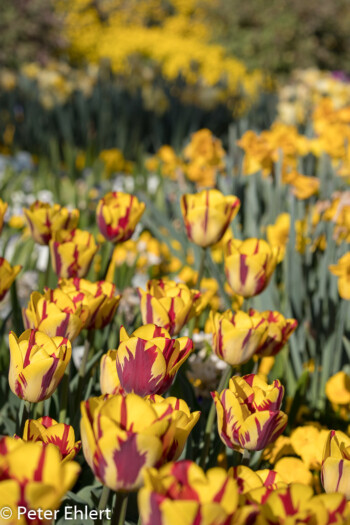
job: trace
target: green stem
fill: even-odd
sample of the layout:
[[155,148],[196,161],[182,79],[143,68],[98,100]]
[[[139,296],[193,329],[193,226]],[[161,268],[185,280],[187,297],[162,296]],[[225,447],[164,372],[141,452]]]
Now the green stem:
[[[207,457],[210,449],[212,429],[215,421],[216,413],[215,402],[213,401],[210,409],[205,429],[204,444],[199,464],[201,468],[205,469]],[[218,388],[219,395],[223,389],[227,386],[229,379],[232,373],[232,366],[228,366],[223,372]]]
[[19,417],[17,429],[18,429],[17,435],[22,438],[26,420],[30,417],[30,414],[32,405],[29,401],[22,400],[21,403],[19,413]]
[[[106,486],[104,484],[102,491],[98,507],[97,511],[101,511],[106,510],[107,505],[110,493],[110,489]],[[103,521],[103,518],[99,518],[94,521],[94,525],[102,525]],[[100,514],[101,513],[97,514],[100,515]]]
[[86,367],[90,350],[93,346],[92,343],[94,334],[89,330],[84,346],[84,351],[83,355],[78,374],[78,383],[76,395],[76,407],[77,411],[78,411],[82,395],[85,379]]
[[16,334],[20,335],[24,330],[20,304],[18,299],[17,286],[16,281],[14,281],[11,286],[10,291],[11,302],[12,310],[12,317],[14,329]]
[[44,410],[44,401],[40,401],[34,406],[33,415],[33,419],[37,419],[43,416]]
[[198,270],[196,286],[197,291],[198,290],[200,290],[200,284],[204,274],[205,266],[206,252],[206,248],[202,248],[200,262]]
[[245,449],[244,450],[242,457],[241,465],[249,466],[251,455],[250,451]]
[[118,492],[117,491],[115,505],[111,521],[111,525],[124,525],[125,523],[125,519],[127,507],[128,499],[128,493]]
[[[104,268],[101,272],[102,279],[105,280],[107,275],[108,270],[113,258],[114,248],[115,250],[115,244],[111,243],[111,246],[109,256],[108,256],[106,264]],[[113,278],[112,281],[113,283]]]
[[61,384],[61,397],[59,417],[59,421],[60,423],[64,423],[66,422],[67,412],[68,398],[69,388],[70,366],[70,362],[69,362],[66,368]]

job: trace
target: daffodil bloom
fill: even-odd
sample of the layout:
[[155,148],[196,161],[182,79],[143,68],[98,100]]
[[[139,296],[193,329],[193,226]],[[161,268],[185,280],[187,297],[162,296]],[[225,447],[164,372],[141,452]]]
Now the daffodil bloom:
[[96,210],[97,224],[102,235],[108,240],[114,243],[123,242],[129,239],[133,233],[145,209],[145,204],[141,202],[133,195],[121,192],[109,192],[99,202]]
[[16,277],[20,271],[22,267],[21,265],[16,265],[12,267],[9,263],[5,258],[0,257],[0,302],[4,298],[7,292],[10,288]]
[[28,209],[24,209],[24,214],[34,240],[41,245],[48,245],[54,234],[61,230],[65,230],[70,231],[76,228],[79,220],[79,210],[75,209],[70,211],[66,208],[62,207],[58,204],[51,205],[40,201],[35,201]]
[[[3,436],[0,440],[0,509],[11,509],[12,514],[1,514],[1,523],[24,525],[31,523],[35,524],[52,522],[56,515],[54,510],[59,508],[65,494],[74,486],[80,471],[78,463],[71,461],[62,462],[60,453],[57,447],[52,444],[43,445],[39,442],[23,442],[22,440]],[[46,510],[46,520],[43,519],[43,514]],[[30,520],[29,511],[32,511]]]
[[117,350],[116,361],[117,372],[122,388],[127,392],[133,392],[142,396],[154,394],[163,394],[171,385],[179,368],[189,356],[193,349],[193,341],[187,337],[172,339],[169,333],[165,329],[152,324],[147,324],[137,329],[129,336],[122,326],[120,330],[120,343]]
[[98,247],[94,239],[93,235],[86,231],[76,229],[71,231],[63,230],[57,231],[49,243],[52,265],[55,273],[61,278],[84,277],[87,275],[93,258],[97,251]]
[[340,296],[344,299],[349,300],[350,298],[350,252],[348,252],[341,257],[336,265],[330,265],[329,268],[330,272],[338,277],[338,291]]
[[28,419],[25,423],[22,440],[35,442],[39,441],[45,444],[51,443],[57,447],[64,462],[72,460],[79,453],[81,446],[81,441],[75,442],[75,435],[73,427],[67,424],[59,423],[49,416],[45,416],[38,419]]
[[218,429],[220,437],[226,446],[236,449],[262,450],[282,433],[287,424],[287,415],[279,410],[285,389],[277,379],[271,386],[267,384],[254,373],[244,377],[234,376],[230,380],[228,389],[224,389],[221,393],[213,392],[212,396],[215,402],[218,419]]
[[236,294],[241,295],[246,298],[254,296],[261,293],[267,286],[279,260],[279,247],[271,247],[266,241],[253,238],[242,241],[234,238],[226,244],[225,266],[225,272],[227,280],[232,289]]
[[18,338],[12,331],[9,336],[10,358],[9,382],[12,392],[20,398],[30,402],[38,402],[47,399],[53,394],[61,380],[68,364],[71,358],[71,345],[69,341],[62,337],[50,337],[44,333],[34,330],[27,330]]
[[213,245],[219,241],[225,233],[230,223],[236,215],[240,206],[240,200],[235,196],[226,196],[217,190],[204,190],[196,194],[183,194],[180,202],[181,206],[181,210],[187,233],[189,240],[202,247],[208,247]]

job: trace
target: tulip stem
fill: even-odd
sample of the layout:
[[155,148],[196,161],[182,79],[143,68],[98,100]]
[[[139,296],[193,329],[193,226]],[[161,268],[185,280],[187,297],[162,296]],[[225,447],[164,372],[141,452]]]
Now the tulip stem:
[[[215,402],[213,400],[211,406],[209,413],[205,429],[204,444],[199,464],[201,468],[205,469],[207,457],[210,449],[211,441],[212,428],[214,424],[215,420],[216,414]],[[227,386],[229,379],[232,373],[232,366],[228,366],[223,372],[218,388],[219,395],[223,389]]]
[[[115,244],[111,243],[111,247],[110,252],[107,259],[105,268],[103,270],[101,273],[103,279],[106,280],[109,268],[113,259],[114,250],[115,248]],[[114,282],[114,277],[113,275],[111,282]]]
[[26,420],[29,418],[32,404],[28,401],[22,400],[21,403],[19,412],[18,431],[17,435],[20,437],[23,437],[23,433],[25,425]]
[[204,274],[205,265],[206,253],[206,248],[202,248],[201,253],[200,263],[199,265],[197,277],[196,288],[198,290],[200,290],[200,284]]
[[66,369],[62,379],[61,386],[61,400],[60,404],[59,421],[60,423],[64,423],[66,422],[67,412],[68,396],[69,388],[70,366],[70,362],[69,362]]
[[78,411],[82,395],[85,377],[86,370],[86,366],[88,361],[89,351],[93,346],[92,342],[93,342],[94,335],[92,331],[89,331],[86,340],[85,338],[84,351],[79,369],[78,376],[79,376],[77,389],[76,396],[76,407]]
[[[101,511],[106,510],[107,505],[110,493],[110,489],[106,486],[104,485],[102,490],[98,507],[98,511]],[[103,523],[103,519],[98,518],[95,522],[94,521],[95,525],[100,525]]]
[[117,491],[116,498],[114,509],[111,521],[111,525],[124,525],[127,507],[128,499],[128,493],[118,492]]
[[251,454],[249,450],[245,449],[242,455],[242,458],[241,465],[249,466],[250,462]]

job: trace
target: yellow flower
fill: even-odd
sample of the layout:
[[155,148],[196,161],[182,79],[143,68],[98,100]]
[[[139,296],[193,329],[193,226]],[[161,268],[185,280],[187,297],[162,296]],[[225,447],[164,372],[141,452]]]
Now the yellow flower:
[[325,390],[327,397],[332,404],[336,405],[350,405],[350,376],[343,371],[340,371],[328,379]]
[[0,200],[0,234],[1,232],[3,227],[4,217],[8,207],[8,204],[6,203],[1,199]]
[[51,205],[40,201],[36,201],[27,209],[23,210],[33,238],[36,242],[42,245],[47,245],[54,235],[61,230],[65,230],[70,231],[76,228],[79,220],[79,210],[75,209],[70,211],[66,208],[62,207],[58,204]]
[[55,233],[54,238],[49,242],[52,266],[56,274],[61,278],[84,277],[87,275],[93,258],[97,251],[98,247],[94,239],[93,235],[86,231],[76,229],[72,231],[61,230]]
[[347,435],[340,431],[330,430],[324,449],[321,476],[321,481],[324,489],[327,493],[332,492],[338,492],[345,495],[347,500],[350,501],[350,439]]
[[349,300],[350,298],[350,252],[348,252],[341,257],[336,265],[330,265],[329,268],[330,272],[338,277],[339,277],[338,282],[338,291],[340,296],[344,299]]
[[312,486],[313,480],[312,474],[303,461],[297,458],[293,457],[284,457],[279,459],[274,466],[274,470],[279,474],[284,482],[288,484],[293,483],[300,483]]
[[4,298],[7,292],[10,288],[16,277],[20,271],[22,267],[21,265],[17,265],[12,267],[5,258],[0,257],[0,302]]

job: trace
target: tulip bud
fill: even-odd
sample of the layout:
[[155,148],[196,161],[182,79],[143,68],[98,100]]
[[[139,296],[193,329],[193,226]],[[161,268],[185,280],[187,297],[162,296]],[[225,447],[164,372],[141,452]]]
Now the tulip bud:
[[54,234],[62,230],[70,231],[76,228],[79,220],[79,210],[75,209],[70,211],[66,208],[62,207],[58,204],[51,205],[40,201],[35,201],[29,208],[23,210],[33,238],[36,242],[42,245],[48,245]]
[[289,338],[298,326],[297,320],[291,318],[287,319],[280,313],[276,311],[272,311],[268,310],[263,312],[258,312],[254,309],[250,309],[248,314],[252,316],[259,315],[267,321],[267,332],[265,336],[262,340],[257,350],[258,357],[275,356],[282,349],[287,342]]
[[120,381],[118,376],[116,360],[117,360],[117,350],[108,350],[108,352],[101,357],[100,364],[100,389],[102,394],[113,394],[122,393],[123,389],[120,384]]
[[345,495],[346,499],[350,502],[350,439],[344,432],[331,430],[324,448],[321,475],[321,481],[324,489],[327,493],[332,492],[338,492]]
[[92,260],[98,249],[93,236],[89,232],[76,229],[72,231],[61,230],[55,233],[54,237],[49,242],[52,265],[55,273],[61,278],[84,277],[88,273]]
[[22,267],[21,265],[17,265],[13,267],[9,264],[7,260],[1,257],[0,258],[0,302],[4,298],[7,292],[10,288],[16,277],[20,271]]
[[54,392],[61,380],[68,364],[71,358],[71,345],[69,341],[62,337],[50,337],[44,333],[34,330],[27,330],[18,338],[12,331],[9,336],[10,356],[9,383],[12,392],[20,398],[30,402],[38,402],[49,398]]
[[196,194],[186,194],[182,195],[180,203],[187,234],[189,240],[202,247],[208,247],[213,245],[219,241],[225,233],[229,225],[239,210],[240,202],[238,198],[234,196],[224,196],[219,190],[204,190]]

